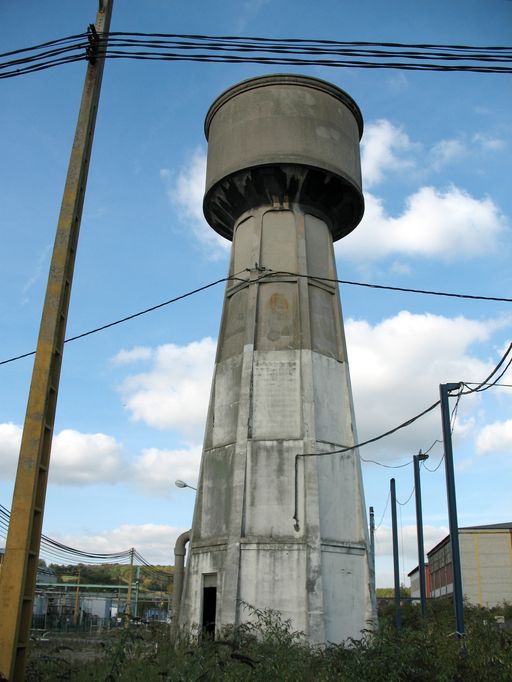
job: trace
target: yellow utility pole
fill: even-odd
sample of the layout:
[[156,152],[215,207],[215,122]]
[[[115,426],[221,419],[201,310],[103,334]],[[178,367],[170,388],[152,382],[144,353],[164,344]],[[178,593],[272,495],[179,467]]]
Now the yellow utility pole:
[[54,423],[66,326],[76,251],[105,58],[98,49],[99,34],[109,33],[113,0],[100,0],[95,25],[90,31],[89,61],[57,228],[38,340],[20,450],[8,535],[0,583],[0,675],[12,682],[21,682],[24,678],[31,621]]

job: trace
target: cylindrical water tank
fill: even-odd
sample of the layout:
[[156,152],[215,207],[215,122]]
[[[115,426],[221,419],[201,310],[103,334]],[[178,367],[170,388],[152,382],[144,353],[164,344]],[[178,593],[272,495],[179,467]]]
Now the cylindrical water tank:
[[362,218],[364,207],[362,192],[359,143],[363,128],[363,119],[358,106],[348,94],[329,83],[315,78],[293,75],[270,75],[246,80],[232,87],[219,96],[209,109],[205,123],[205,132],[208,142],[206,191],[203,208],[207,220],[216,231],[231,240],[234,222],[246,211],[261,205],[284,205],[298,203],[328,221],[334,239],[339,239],[355,228]]

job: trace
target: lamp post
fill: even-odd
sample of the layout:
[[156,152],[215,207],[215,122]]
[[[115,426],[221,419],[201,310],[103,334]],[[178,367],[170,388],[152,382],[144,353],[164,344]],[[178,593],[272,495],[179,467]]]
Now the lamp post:
[[195,491],[197,491],[197,488],[193,486],[192,486],[185,482],[181,480],[176,480],[175,483],[176,487],[181,488],[189,488]]

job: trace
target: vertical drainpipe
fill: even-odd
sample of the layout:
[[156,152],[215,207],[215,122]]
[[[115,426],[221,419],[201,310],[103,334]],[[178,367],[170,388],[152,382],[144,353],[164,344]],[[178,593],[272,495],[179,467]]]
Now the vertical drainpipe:
[[190,541],[191,530],[187,530],[177,538],[174,551],[175,559],[174,575],[173,598],[173,609],[171,631],[171,640],[174,641],[177,635],[179,626],[179,614],[183,590],[185,567],[186,544]]

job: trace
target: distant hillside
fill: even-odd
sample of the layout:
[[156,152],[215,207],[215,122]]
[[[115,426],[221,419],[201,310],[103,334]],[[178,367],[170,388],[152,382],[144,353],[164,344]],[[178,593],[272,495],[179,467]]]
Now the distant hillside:
[[[70,565],[50,564],[49,566],[56,574],[59,582],[77,583],[78,578],[80,583],[85,584],[110,585],[129,583],[130,565],[108,564],[91,565],[87,564]],[[161,565],[148,566],[133,566],[133,583],[137,580],[139,574],[139,589],[151,591],[167,591],[170,583],[172,584],[174,567]]]

